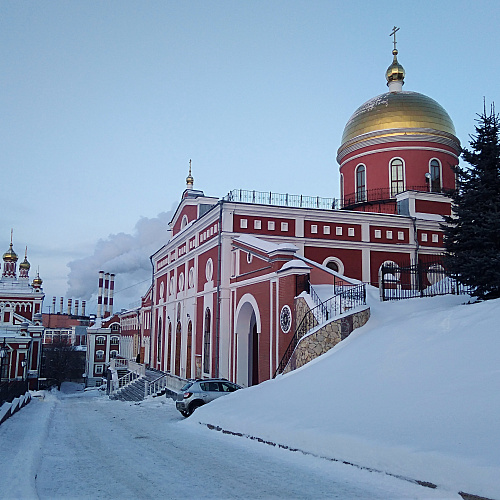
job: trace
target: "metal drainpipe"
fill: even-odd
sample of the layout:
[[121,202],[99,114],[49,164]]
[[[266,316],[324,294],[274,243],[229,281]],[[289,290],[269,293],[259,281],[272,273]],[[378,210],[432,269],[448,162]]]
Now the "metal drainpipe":
[[222,241],[222,222],[223,206],[224,200],[220,200],[219,203],[220,210],[219,211],[219,224],[218,247],[218,255],[217,278],[217,292],[216,329],[216,352],[215,373],[215,377],[219,377],[219,365],[220,333],[220,298],[221,276],[221,269],[222,253],[221,249]]
[[152,285],[151,289],[152,297],[151,311],[150,326],[150,336],[149,357],[149,368],[151,368],[152,360],[152,337],[154,320],[153,316],[154,308],[154,265],[152,255],[150,256],[150,260],[152,267]]

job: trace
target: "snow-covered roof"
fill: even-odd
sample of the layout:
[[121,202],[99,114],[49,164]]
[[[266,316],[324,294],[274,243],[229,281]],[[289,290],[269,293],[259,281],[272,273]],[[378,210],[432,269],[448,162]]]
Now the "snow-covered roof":
[[298,249],[294,244],[286,243],[276,244],[248,234],[243,234],[234,238],[234,241],[239,242],[251,247],[262,251],[268,253],[279,251],[297,251]]
[[294,269],[300,269],[309,270],[312,268],[303,261],[298,259],[294,259],[287,262],[282,266],[278,272],[283,272],[287,270]]

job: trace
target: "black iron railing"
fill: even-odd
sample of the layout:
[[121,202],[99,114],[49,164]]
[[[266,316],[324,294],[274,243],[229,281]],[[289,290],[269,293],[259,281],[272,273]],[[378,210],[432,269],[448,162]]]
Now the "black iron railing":
[[279,206],[286,206],[298,208],[315,208],[331,210],[336,210],[340,209],[340,203],[338,199],[299,195],[254,191],[256,190],[246,190],[236,189],[229,192],[224,200],[232,202],[239,202]]
[[417,264],[404,266],[400,266],[393,264],[384,264],[381,268],[379,285],[381,301],[399,300],[417,297],[429,297],[439,295],[454,294],[458,295],[471,293],[472,288],[462,284],[456,277],[447,272],[441,259],[436,259],[430,260],[420,259]]
[[449,189],[437,189],[435,188],[431,190],[428,185],[420,186],[413,186],[405,188],[403,191],[392,190],[389,188],[381,188],[365,190],[360,190],[356,192],[345,195],[342,200],[342,208],[346,208],[366,203],[376,203],[393,201],[398,193],[406,191],[427,192],[446,194],[452,193]]
[[322,302],[314,308],[309,310],[296,328],[293,336],[275,372],[274,377],[283,372],[301,338],[312,329],[355,307],[366,304],[366,285],[363,283],[358,285],[346,286],[332,297],[326,301]]
[[27,391],[27,381],[6,381],[0,383],[0,406],[5,402],[12,402],[13,399],[22,395]]

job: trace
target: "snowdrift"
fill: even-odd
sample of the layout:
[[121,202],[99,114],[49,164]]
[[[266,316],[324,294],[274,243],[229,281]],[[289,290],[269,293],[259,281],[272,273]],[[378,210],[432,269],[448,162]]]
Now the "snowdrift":
[[201,408],[185,421],[185,425],[205,423],[324,456],[432,483],[455,492],[463,491],[500,499],[500,394],[500,370],[498,361],[500,348],[500,300],[464,305],[469,297],[449,296],[380,303],[377,291],[371,289],[369,301],[372,316],[368,323],[327,353],[300,369],[278,378],[235,393]]

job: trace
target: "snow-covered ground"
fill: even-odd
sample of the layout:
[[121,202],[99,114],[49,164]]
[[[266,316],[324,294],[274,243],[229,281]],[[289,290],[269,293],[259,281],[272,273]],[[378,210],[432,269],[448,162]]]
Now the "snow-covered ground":
[[[48,393],[44,400],[35,400],[0,426],[2,449],[0,456],[0,498],[5,499],[156,499],[160,498],[181,499],[327,498],[355,499],[443,498],[443,493],[391,477],[260,444],[256,442],[211,431],[201,425],[187,426],[171,401],[163,397],[136,404],[110,400],[96,391],[71,393]],[[454,495],[445,498],[460,498]]]
[[[460,498],[459,491],[500,499],[500,390],[499,346],[500,300],[461,306],[465,298],[450,296],[380,304],[376,290],[370,292],[371,318],[367,324],[321,358],[292,373],[214,401],[184,421],[169,398],[155,398],[136,404],[110,400],[96,391],[74,391],[75,385],[64,385],[62,393],[45,393],[45,400],[35,400],[0,426],[0,498],[337,498],[341,499]],[[199,423],[207,423],[237,433],[303,450],[307,455],[209,429]],[[394,476],[435,483],[438,487],[432,490]],[[344,465],[342,460],[360,466]]]
[[449,296],[380,303],[377,290],[371,289],[368,296],[372,315],[367,324],[326,354],[296,371],[215,401],[196,411],[185,424],[209,423],[230,431],[241,433],[324,456],[435,484],[448,491],[461,491],[500,499],[500,300],[464,305],[464,296]]

